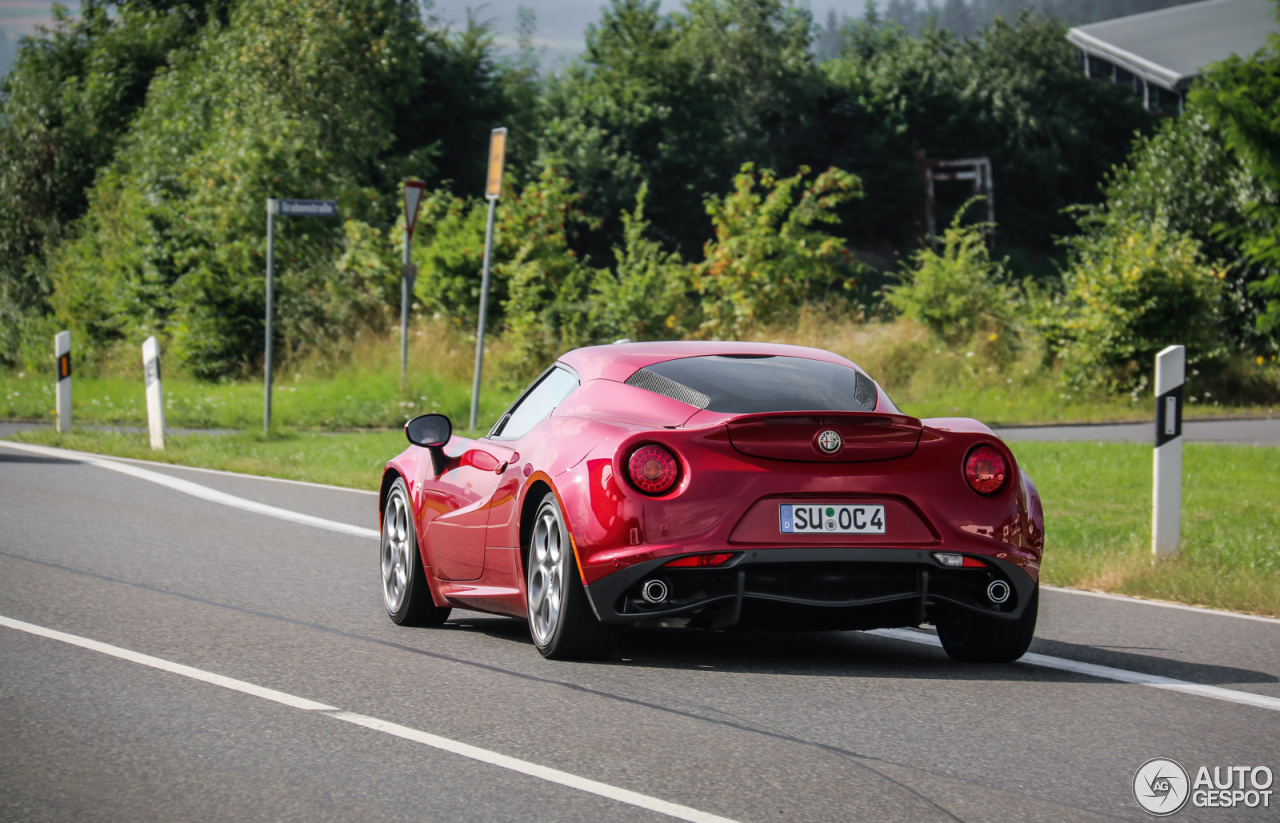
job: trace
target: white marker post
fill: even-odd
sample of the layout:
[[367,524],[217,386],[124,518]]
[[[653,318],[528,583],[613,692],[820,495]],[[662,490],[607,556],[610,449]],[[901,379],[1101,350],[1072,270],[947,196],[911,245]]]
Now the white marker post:
[[146,339],[142,345],[142,356],[144,369],[146,398],[151,449],[163,451],[165,434],[164,409],[158,342],[153,336]]
[[488,213],[479,312],[476,355],[469,423],[469,428],[474,430],[477,425],[487,305],[487,296],[489,288],[493,234],[496,203],[500,196],[505,153],[507,128],[494,128],[491,133],[491,138],[485,194],[489,204]]
[[1182,467],[1182,413],[1185,372],[1185,346],[1175,345],[1166,348],[1157,354],[1155,364],[1156,424],[1153,469],[1153,496],[1152,549],[1155,560],[1173,557],[1178,553],[1180,542]]
[[55,335],[56,378],[56,428],[59,433],[67,433],[71,431],[72,423],[72,393],[70,347],[71,336],[69,331],[64,330]]
[[408,320],[410,300],[418,270],[411,263],[411,242],[419,208],[426,184],[415,180],[404,180],[405,227],[402,277],[401,350],[401,386],[407,385],[407,350]]

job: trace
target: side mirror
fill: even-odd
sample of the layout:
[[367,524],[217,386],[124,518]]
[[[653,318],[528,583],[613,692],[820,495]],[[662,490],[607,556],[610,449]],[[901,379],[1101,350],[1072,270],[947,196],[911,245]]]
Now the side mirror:
[[441,414],[432,413],[418,416],[408,421],[405,425],[405,433],[408,440],[411,444],[434,450],[441,448],[448,443],[452,435],[452,425],[448,417]]

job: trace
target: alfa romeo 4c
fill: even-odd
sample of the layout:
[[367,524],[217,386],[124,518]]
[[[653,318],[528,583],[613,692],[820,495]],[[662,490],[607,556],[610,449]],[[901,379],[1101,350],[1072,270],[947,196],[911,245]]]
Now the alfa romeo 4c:
[[712,630],[854,630],[934,624],[946,652],[957,661],[1012,661],[1026,652],[1035,630],[1044,527],[1038,490],[1001,439],[982,423],[964,418],[917,419],[903,414],[870,376],[842,357],[818,349],[748,343],[672,342],[619,344],[578,349],[563,356],[534,381],[482,438],[455,437],[448,417],[428,413],[405,424],[409,447],[386,465],[380,492],[382,585],[387,612],[400,625],[439,626],[456,607],[527,619],[535,647],[548,659],[595,658],[609,655],[617,636],[631,625]]

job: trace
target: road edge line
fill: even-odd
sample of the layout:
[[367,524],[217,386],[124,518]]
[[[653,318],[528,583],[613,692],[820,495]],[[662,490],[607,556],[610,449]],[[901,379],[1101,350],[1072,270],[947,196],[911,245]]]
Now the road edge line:
[[[264,475],[257,475],[156,461],[137,458],[131,458],[43,446],[37,446],[41,448],[53,449],[72,455],[87,457],[102,458],[167,468],[223,475],[232,477],[276,482],[362,494],[378,495],[376,491],[325,484]],[[7,445],[15,447],[36,446],[38,444],[27,444],[0,438],[0,445]]]
[[[1280,712],[1280,698],[1218,687],[1079,661],[1028,652],[1016,662],[1028,665],[1064,671],[1122,683],[1152,687]],[[872,635],[941,648],[941,642],[936,635],[904,629],[878,629],[864,632]]]
[[379,531],[336,521],[329,520],[265,504],[219,491],[190,481],[119,462],[96,455],[76,453],[50,447],[0,441],[0,445],[47,456],[66,459],[65,454],[74,454],[78,462],[117,472],[172,489],[188,495],[209,501],[282,520],[324,529],[353,536],[378,539],[381,535]]

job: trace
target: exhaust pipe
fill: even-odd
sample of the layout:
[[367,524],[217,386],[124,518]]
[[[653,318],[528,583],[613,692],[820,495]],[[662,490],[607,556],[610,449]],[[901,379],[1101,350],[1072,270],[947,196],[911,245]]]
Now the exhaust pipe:
[[658,604],[666,601],[669,595],[669,589],[667,584],[663,580],[654,578],[647,581],[642,585],[641,592],[643,598],[647,603],[654,604]]
[[1004,603],[1009,599],[1011,592],[1010,586],[1004,580],[995,580],[988,585],[987,590],[987,596],[992,603],[998,605]]

